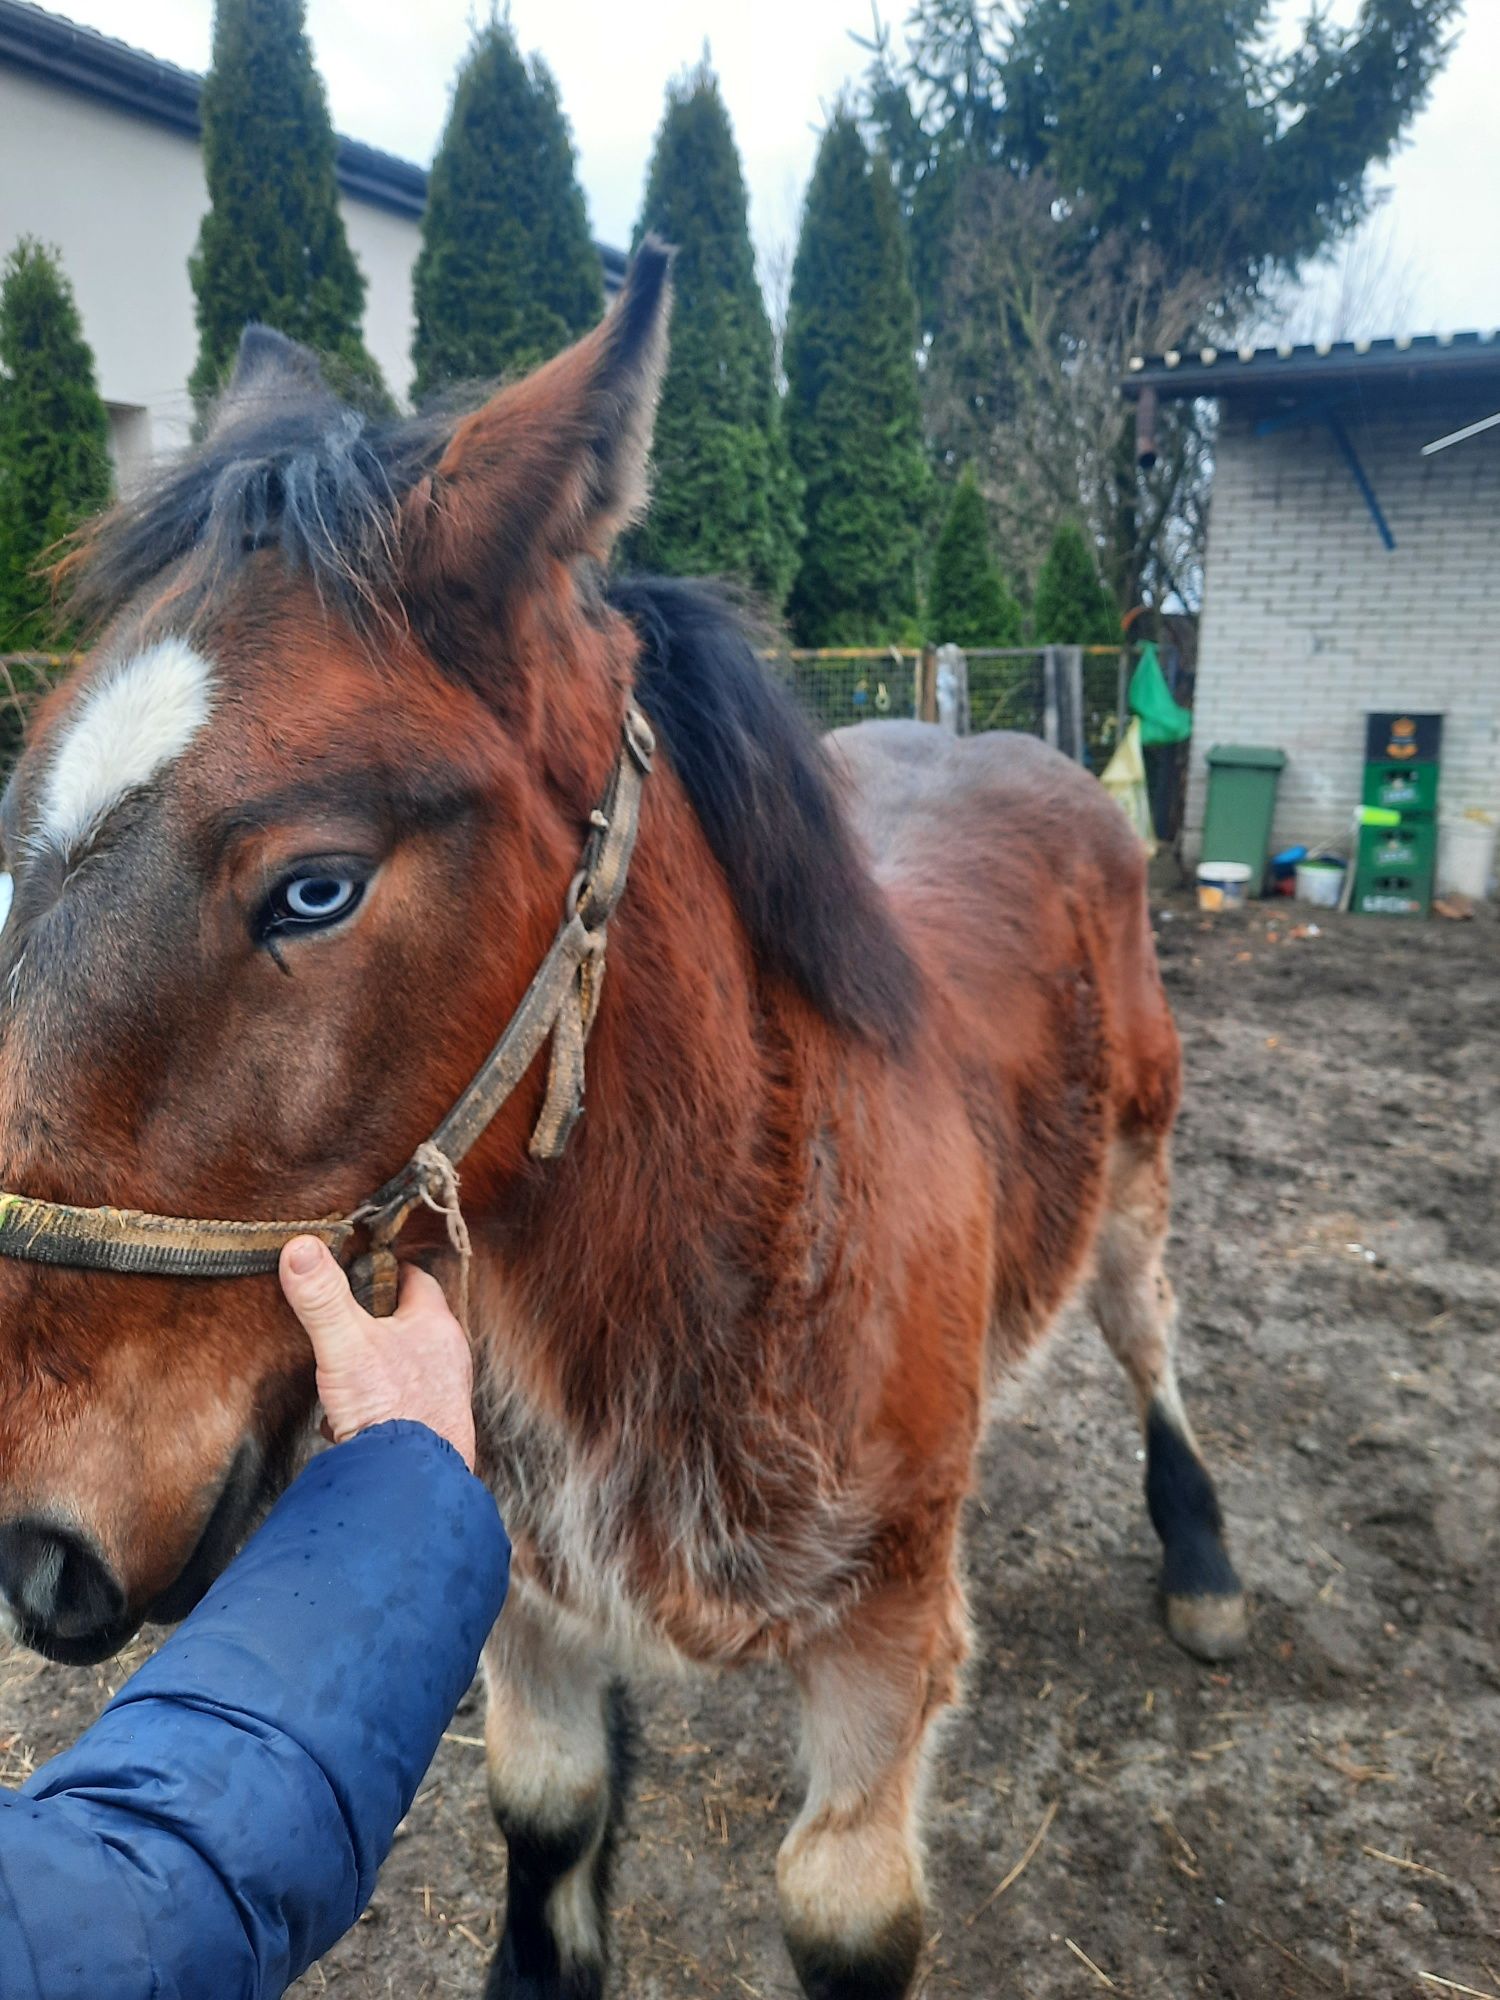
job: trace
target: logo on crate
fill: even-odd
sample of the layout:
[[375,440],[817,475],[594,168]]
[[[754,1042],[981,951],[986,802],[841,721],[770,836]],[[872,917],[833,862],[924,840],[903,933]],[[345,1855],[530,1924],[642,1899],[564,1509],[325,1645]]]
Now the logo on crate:
[[1391,722],[1386,754],[1389,761],[1409,761],[1418,755],[1417,722],[1411,717],[1396,717]]

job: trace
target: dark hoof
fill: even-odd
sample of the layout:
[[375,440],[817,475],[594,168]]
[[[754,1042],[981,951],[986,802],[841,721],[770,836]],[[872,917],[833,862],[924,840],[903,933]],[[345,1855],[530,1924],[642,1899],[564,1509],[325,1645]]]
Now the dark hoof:
[[1187,1653],[1205,1662],[1216,1663],[1240,1656],[1248,1642],[1249,1626],[1247,1607],[1243,1590],[1225,1594],[1200,1595],[1168,1594],[1165,1598],[1165,1622],[1170,1638]]
[[925,1926],[921,1908],[910,1908],[890,1920],[875,1938],[857,1949],[832,1940],[814,1940],[786,1933],[786,1943],[799,1981],[809,2000],[906,2000],[915,1978],[924,1940]]

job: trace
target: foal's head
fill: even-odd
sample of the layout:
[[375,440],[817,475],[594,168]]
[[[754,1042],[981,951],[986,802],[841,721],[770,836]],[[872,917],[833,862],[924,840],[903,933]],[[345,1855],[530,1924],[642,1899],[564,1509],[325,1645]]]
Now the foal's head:
[[[667,257],[648,243],[607,320],[574,348],[463,419],[369,426],[337,404],[303,353],[264,330],[247,334],[236,378],[202,451],[101,524],[72,562],[78,609],[100,632],[86,665],[46,703],[0,809],[14,898],[0,941],[0,1187],[55,1201],[242,1219],[343,1212],[408,1157],[469,1079],[551,940],[592,805],[612,763],[637,641],[597,594],[590,572],[644,502],[646,448],[665,351]],[[180,1616],[203,1588],[285,1469],[312,1406],[308,1349],[268,1278],[184,1283],[0,1260],[0,1623],[62,1660],[103,1658],[146,1616]],[[495,1125],[471,1171],[492,1181],[518,1168],[541,1086],[534,1080]]]

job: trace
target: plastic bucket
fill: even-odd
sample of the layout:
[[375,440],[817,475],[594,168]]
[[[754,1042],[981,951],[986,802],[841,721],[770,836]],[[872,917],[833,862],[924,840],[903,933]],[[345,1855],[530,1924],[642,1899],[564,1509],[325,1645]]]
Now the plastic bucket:
[[1248,864],[1230,861],[1200,863],[1197,869],[1197,885],[1198,903],[1201,910],[1213,912],[1242,908],[1247,901],[1252,870]]
[[1494,815],[1474,810],[1458,819],[1443,823],[1440,829],[1437,876],[1439,894],[1457,893],[1475,901],[1487,898],[1495,874],[1497,836],[1500,832],[1500,824]]
[[1333,909],[1339,905],[1346,865],[1328,858],[1300,862],[1296,868],[1296,895],[1298,900],[1319,907]]
[[1297,864],[1306,858],[1309,849],[1304,845],[1294,845],[1273,855],[1271,859],[1271,893],[1289,898],[1295,894],[1295,876]]

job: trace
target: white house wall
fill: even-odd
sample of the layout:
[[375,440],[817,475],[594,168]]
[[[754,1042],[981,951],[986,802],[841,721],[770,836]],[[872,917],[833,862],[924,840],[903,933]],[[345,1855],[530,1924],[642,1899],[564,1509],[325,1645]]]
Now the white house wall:
[[367,281],[363,326],[365,344],[379,365],[385,381],[399,399],[407,397],[413,373],[411,355],[414,326],[411,274],[420,243],[420,220],[378,205],[340,196],[340,206],[350,246]]
[[1185,844],[1195,856],[1201,844],[1208,751],[1215,744],[1275,745],[1289,756],[1277,796],[1276,844],[1345,838],[1361,788],[1365,711],[1402,708],[1446,712],[1440,807],[1444,818],[1473,806],[1500,810],[1500,563],[1496,554],[1500,501],[1500,430],[1424,459],[1421,445],[1494,407],[1494,395],[1432,402],[1385,416],[1355,403],[1344,422],[1397,540],[1387,552],[1332,436],[1321,423],[1254,437],[1251,416],[1230,407],[1222,426],[1215,465],[1197,680]]
[[[113,441],[123,476],[184,440],[189,413],[186,385],[196,358],[194,304],[186,267],[207,202],[199,145],[187,135],[7,66],[0,68],[0,257],[26,234],[59,249],[96,356],[101,393],[111,408]],[[352,246],[368,282],[365,340],[392,388],[404,395],[411,379],[411,268],[418,245],[418,221],[369,203],[344,198],[341,203]]]

